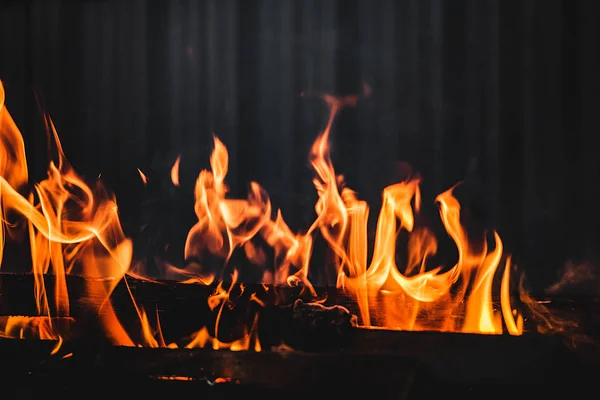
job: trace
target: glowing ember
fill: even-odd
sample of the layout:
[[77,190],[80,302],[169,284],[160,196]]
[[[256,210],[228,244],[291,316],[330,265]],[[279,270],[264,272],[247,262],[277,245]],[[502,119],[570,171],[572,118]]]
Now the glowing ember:
[[[524,319],[511,305],[510,284],[510,257],[504,257],[501,237],[496,233],[490,250],[486,242],[472,244],[460,220],[460,205],[450,189],[437,196],[441,221],[458,250],[458,259],[452,268],[429,268],[427,261],[437,252],[437,240],[428,228],[415,226],[415,215],[421,207],[418,175],[383,189],[383,202],[378,219],[372,258],[368,261],[367,224],[369,209],[335,172],[330,158],[329,136],[336,115],[341,108],[356,105],[357,97],[338,98],[323,95],[331,113],[325,129],[315,140],[310,153],[310,161],[315,173],[314,184],[318,194],[315,220],[305,232],[293,233],[286,224],[280,210],[273,211],[267,192],[253,181],[246,199],[227,198],[228,151],[216,136],[210,162],[211,169],[200,172],[195,187],[195,211],[197,221],[188,234],[185,246],[185,259],[202,260],[204,256],[219,257],[226,266],[235,251],[243,251],[252,264],[265,265],[263,284],[300,285],[311,294],[315,292],[309,280],[309,265],[315,234],[318,230],[333,253],[338,286],[354,298],[360,311],[359,324],[366,327],[412,330],[437,330],[476,333],[521,335]],[[153,328],[144,309],[132,299],[141,325],[141,342],[134,342],[112,308],[110,296],[117,284],[128,274],[144,277],[144,266],[133,259],[133,244],[121,229],[116,202],[106,191],[99,180],[90,186],[79,178],[64,156],[55,128],[47,116],[45,121],[55,143],[56,161],[50,163],[47,177],[27,192],[28,174],[23,139],[4,105],[4,91],[0,84],[0,197],[3,228],[0,232],[2,244],[20,225],[13,220],[23,217],[28,229],[37,308],[42,318],[11,317],[1,326],[4,336],[23,337],[25,331],[42,339],[59,339],[50,314],[50,303],[57,312],[52,317],[67,317],[70,311],[66,274],[105,278],[102,285],[91,285],[87,297],[105,299],[95,305],[107,337],[115,344],[131,346],[177,347],[164,341],[160,325]],[[231,344],[218,341],[219,321],[239,272],[235,270],[228,290],[221,283],[207,302],[217,315],[213,338],[206,327],[192,335],[186,347],[209,347],[221,349],[261,351],[256,329],[257,319],[243,337]],[[184,283],[206,285],[223,279],[223,274],[208,270],[197,261],[182,268],[167,266],[164,276],[175,277]],[[404,264],[401,269],[396,260],[398,233],[402,230],[409,233]],[[499,289],[500,309],[494,309],[492,286],[499,267],[503,268]],[[46,273],[55,275],[55,298],[48,298],[44,280]],[[178,187],[180,160],[178,156],[171,170],[171,182]],[[268,260],[257,239],[274,249],[274,260]],[[137,169],[145,185],[148,181],[147,175]]]

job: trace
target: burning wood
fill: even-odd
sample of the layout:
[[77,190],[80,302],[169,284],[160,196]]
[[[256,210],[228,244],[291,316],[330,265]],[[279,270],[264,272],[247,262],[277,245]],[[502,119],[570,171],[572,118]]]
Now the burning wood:
[[[133,244],[121,227],[116,200],[107,194],[100,181],[91,186],[76,174],[63,153],[57,133],[49,117],[44,118],[56,150],[56,160],[49,165],[47,178],[30,188],[23,139],[4,104],[4,91],[0,84],[0,220],[0,258],[5,245],[18,246],[17,236],[29,238],[30,275],[0,274],[0,328],[4,337],[54,340],[51,348],[39,347],[68,363],[80,357],[89,365],[98,365],[76,341],[135,347],[168,348],[172,351],[102,347],[103,369],[122,373],[134,369],[163,381],[182,376],[214,383],[242,379],[265,385],[299,382],[286,376],[299,373],[318,382],[311,370],[316,363],[336,372],[331,378],[360,381],[362,375],[379,385],[382,365],[393,370],[394,379],[410,377],[415,358],[433,368],[433,360],[456,372],[456,349],[481,345],[478,360],[464,368],[473,376],[482,376],[481,357],[492,359],[532,348],[527,335],[518,339],[470,334],[507,334],[521,336],[524,330],[524,313],[518,310],[519,299],[511,291],[511,264],[498,234],[494,232],[491,250],[486,239],[475,241],[460,221],[460,205],[450,189],[436,197],[442,222],[459,253],[456,263],[449,268],[428,265],[439,243],[431,231],[418,220],[421,201],[418,175],[384,188],[372,255],[368,263],[367,221],[369,209],[335,172],[329,155],[329,137],[336,114],[342,108],[354,105],[361,98],[321,96],[331,110],[328,123],[311,148],[310,161],[315,173],[314,183],[318,196],[315,221],[303,232],[292,233],[279,210],[274,213],[267,193],[253,181],[247,199],[232,199],[227,196],[228,151],[216,136],[208,170],[201,171],[196,182],[194,210],[198,220],[187,235],[184,255],[189,264],[181,268],[164,263],[160,275],[165,281],[151,278],[140,260],[134,259]],[[323,289],[313,286],[311,257],[317,232],[328,245],[332,262],[324,267],[333,271],[335,287]],[[181,375],[201,364],[219,371],[217,377]],[[262,285],[244,282],[244,265],[260,270]],[[252,350],[234,359],[231,352],[195,352],[195,348]],[[180,157],[171,168],[171,182],[179,187]],[[399,256],[398,233],[408,234],[405,253]],[[404,331],[445,331],[463,335],[432,333],[409,336]],[[324,353],[342,349],[353,354],[333,357]],[[182,371],[172,366],[183,361],[195,363]],[[552,325],[539,307],[533,315]],[[361,363],[361,374],[348,367],[348,363]],[[499,374],[498,368],[487,368],[482,375]],[[139,170],[144,184],[152,179]],[[280,349],[295,349],[291,356]],[[208,260],[219,260],[216,269]],[[309,356],[302,352],[326,352]],[[378,357],[365,357],[367,350]],[[242,253],[245,262],[235,262]],[[239,362],[248,365],[240,371]]]
[[[154,393],[159,382],[195,384],[193,393],[199,395],[215,385],[225,385],[221,389],[235,392],[236,385],[247,391],[258,387],[262,393],[295,396],[320,395],[325,390],[347,396],[360,389],[383,398],[401,398],[409,392],[419,398],[425,393],[447,394],[460,389],[479,396],[489,392],[489,385],[507,385],[508,389],[496,393],[508,394],[534,387],[537,394],[549,394],[566,385],[572,394],[581,389],[586,377],[599,371],[597,364],[582,363],[572,352],[565,351],[555,337],[526,335],[520,337],[424,332],[420,333],[384,330],[356,329],[342,352],[308,352],[296,351],[231,352],[208,349],[162,349],[122,347],[76,340],[66,342],[56,351],[57,341],[32,341],[0,340],[0,357],[11,362],[0,363],[0,374],[9,384],[2,389],[13,388],[16,382],[28,387],[39,387],[50,392],[73,386],[75,381],[83,387],[94,387],[101,392],[118,385],[132,394]],[[174,392],[172,385],[170,394],[181,393],[181,388]]]
[[[314,296],[298,287],[259,285],[193,285],[176,282],[139,280],[129,277],[118,283],[110,296],[113,306],[110,311],[119,317],[127,331],[138,332],[136,342],[144,343],[144,336],[152,332],[142,329],[144,324],[161,327],[155,347],[160,347],[159,342],[184,347],[225,347],[244,336],[258,320],[257,334],[263,351],[283,344],[297,350],[319,351],[352,348],[357,329],[375,335],[383,335],[380,330],[365,329],[357,326],[355,314],[359,311],[354,299],[341,289],[333,287],[316,288]],[[538,327],[546,334],[563,332],[568,339],[573,339],[575,334],[586,334],[591,337],[599,337],[598,302],[594,299],[566,299],[556,298],[545,304],[534,303],[523,308],[528,330],[535,333]],[[90,287],[106,284],[103,279],[93,279],[69,275],[66,279],[71,307],[71,318],[51,318],[55,331],[41,337],[48,339],[55,338],[59,335],[66,339],[107,341],[102,331],[103,309],[98,314],[97,305],[102,298],[88,298],[86,293],[99,291]],[[14,315],[36,316],[27,318],[47,326],[47,316],[39,316],[34,298],[29,296],[36,282],[32,274],[12,274],[0,273],[0,316],[0,327]],[[225,287],[231,295],[219,317],[219,342],[212,343],[218,314],[209,306],[209,299]],[[193,346],[187,341],[191,332],[199,332],[206,338],[204,342],[196,341]],[[54,276],[50,275],[45,277],[49,297],[54,295]],[[142,323],[137,317],[137,310],[130,297],[136,298],[136,305],[148,311]],[[25,337],[34,337],[32,327],[27,327]],[[51,306],[49,314],[54,315],[57,311]],[[571,319],[561,320],[568,313]],[[371,343],[371,350],[378,351]],[[572,325],[578,325],[578,329],[574,330]],[[569,326],[563,321],[571,321]]]

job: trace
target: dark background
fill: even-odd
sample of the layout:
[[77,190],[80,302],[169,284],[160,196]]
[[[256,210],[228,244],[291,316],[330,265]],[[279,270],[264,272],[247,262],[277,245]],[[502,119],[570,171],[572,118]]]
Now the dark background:
[[[326,109],[320,101],[299,96],[302,91],[313,90],[342,95],[360,92],[363,82],[370,84],[373,94],[339,116],[332,136],[335,167],[370,205],[375,220],[383,187],[399,179],[399,161],[406,161],[422,174],[425,211],[438,226],[434,196],[462,179],[464,210],[487,227],[497,229],[534,288],[545,288],[556,280],[567,260],[597,264],[600,233],[597,207],[600,171],[595,137],[600,129],[599,2],[567,0],[482,0],[196,1],[75,1],[35,0],[0,3],[0,77],[5,85],[7,106],[25,137],[32,179],[43,179],[48,160],[46,142],[36,96],[54,119],[68,157],[79,173],[92,181],[100,172],[106,185],[116,193],[127,233],[135,237],[138,250],[147,253],[171,243],[173,261],[182,256],[181,244],[194,221],[192,187],[199,170],[207,167],[214,131],[231,152],[229,182],[233,195],[244,195],[250,180],[260,181],[293,229],[306,229],[314,217],[315,197],[308,160],[309,146],[323,126]],[[170,184],[169,169],[181,152],[181,189]],[[151,180],[145,188],[136,170],[138,166]]]

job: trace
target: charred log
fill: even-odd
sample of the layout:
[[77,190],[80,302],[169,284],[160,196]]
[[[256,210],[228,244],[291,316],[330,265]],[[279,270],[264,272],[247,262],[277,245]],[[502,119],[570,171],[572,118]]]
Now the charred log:
[[[574,362],[574,358],[539,337],[530,339],[437,333],[358,330],[355,344],[386,343],[389,349],[394,345],[398,351],[383,351],[381,344],[377,353],[366,349],[315,353],[295,351],[237,352],[202,349],[157,349],[100,345],[94,346],[84,341],[65,342],[58,353],[50,355],[57,342],[44,341],[0,339],[0,375],[3,386],[3,398],[38,398],[49,393],[59,393],[63,399],[78,398],[90,391],[102,396],[123,395],[154,398],[165,395],[181,397],[191,395],[207,398],[227,398],[240,395],[256,394],[264,398],[328,398],[340,396],[351,398],[360,392],[383,399],[405,399],[460,395],[464,398],[474,398],[532,394],[549,397],[559,389],[574,395],[585,391],[599,371],[596,366]],[[538,353],[536,358],[529,350],[532,344]],[[401,355],[409,351],[413,356]]]
[[[333,287],[316,288],[316,297],[299,287],[244,284],[233,285],[222,313],[221,324],[225,324],[222,333],[229,332],[232,337],[239,334],[239,328],[233,329],[235,325],[250,326],[258,312],[261,319],[259,326],[266,325],[272,331],[290,332],[293,321],[296,329],[319,330],[325,325],[332,325],[332,338],[336,338],[350,326],[349,314],[360,315],[355,300],[344,292]],[[127,277],[118,284],[110,298],[122,322],[139,321],[131,297],[135,299],[136,305],[144,309],[154,324],[161,322],[166,341],[178,341],[200,328],[214,326],[217,312],[210,308],[207,299],[216,291],[216,285],[185,284],[169,281],[154,282]],[[595,338],[600,337],[600,298],[587,297],[577,298],[555,298],[520,306],[524,314],[526,332],[550,333],[562,329],[569,338],[579,334]],[[35,316],[40,314],[34,300],[34,280],[31,274],[10,274],[0,273],[0,316],[16,315]],[[86,324],[92,324],[93,312],[106,299],[94,294],[103,292],[92,290],[93,286],[106,285],[106,280],[67,276],[70,307],[70,316]],[[320,313],[305,307],[291,307],[298,298],[305,303],[318,303],[328,307],[339,305],[349,313]],[[48,275],[45,279],[48,300],[54,298],[54,276]],[[335,326],[337,322],[323,323],[325,315],[336,320],[341,326]],[[441,318],[433,310],[426,318],[430,319]],[[315,320],[310,324],[299,323],[308,317]],[[50,300],[50,315],[57,315]],[[269,344],[277,345],[277,338],[273,337]],[[376,306],[374,318],[378,318]],[[270,335],[264,335],[265,341]],[[306,332],[309,338],[312,333]]]
[[42,341],[0,340],[0,359],[14,361],[0,363],[0,375],[8,385],[3,386],[4,396],[12,390],[22,396],[24,391],[28,391],[29,397],[61,391],[61,398],[78,398],[92,389],[96,395],[128,395],[157,397],[160,393],[171,396],[181,392],[181,384],[185,385],[185,393],[195,396],[212,395],[221,398],[236,394],[260,393],[261,398],[322,398],[326,396],[348,395],[357,390],[379,395],[383,398],[405,398],[416,371],[415,361],[396,356],[376,356],[338,353],[316,354],[297,352],[237,352],[196,349],[159,349],[100,346],[93,347],[81,342],[65,343],[59,354],[49,355],[55,343]]
[[[357,328],[352,300],[333,288],[318,289],[316,298],[300,288],[256,285],[236,285],[231,288],[228,301],[224,303],[219,340],[226,341],[234,340],[258,318],[258,335],[262,349],[262,353],[220,351],[216,352],[205,349],[153,349],[108,347],[93,304],[101,304],[101,299],[89,299],[89,285],[104,284],[100,281],[71,276],[67,280],[71,306],[71,317],[53,319],[66,341],[60,353],[80,357],[83,367],[97,358],[111,361],[104,367],[107,371],[118,370],[122,365],[140,372],[140,379],[159,375],[159,380],[181,375],[193,378],[198,365],[172,361],[178,359],[200,360],[218,375],[236,381],[240,376],[260,386],[273,371],[262,377],[254,377],[247,371],[264,368],[263,364],[276,364],[292,359],[305,364],[305,373],[309,375],[310,365],[316,365],[314,373],[324,379],[340,378],[317,368],[320,364],[339,369],[352,380],[360,380],[358,372],[347,371],[348,364],[363,365],[358,369],[379,371],[375,366],[378,362],[407,365],[414,362],[421,377],[425,376],[437,382],[465,385],[534,385],[556,380],[578,381],[589,372],[599,373],[596,345],[580,345],[575,349],[565,345],[563,337],[549,334],[543,335],[534,330],[519,337],[431,332],[408,332]],[[128,279],[117,286],[111,298],[120,319],[131,333],[139,332],[139,320],[132,307],[131,292],[138,306],[146,308],[153,327],[159,320],[167,343],[186,344],[182,339],[202,327],[214,326],[216,310],[209,307],[207,299],[215,292],[216,287],[168,282],[150,282]],[[0,274],[0,315],[36,315],[37,309],[33,300],[33,278],[29,275]],[[28,349],[30,345],[32,354],[22,359],[29,370],[48,356],[50,344],[33,341],[10,341],[3,341],[0,357],[7,360],[14,356],[12,347]],[[555,300],[555,310],[574,310],[583,314],[579,321],[589,321],[588,332],[593,332],[598,314],[598,302],[593,299],[575,301]],[[246,375],[224,374],[232,368],[224,360],[242,365]],[[48,296],[52,298],[52,276],[47,278]]]

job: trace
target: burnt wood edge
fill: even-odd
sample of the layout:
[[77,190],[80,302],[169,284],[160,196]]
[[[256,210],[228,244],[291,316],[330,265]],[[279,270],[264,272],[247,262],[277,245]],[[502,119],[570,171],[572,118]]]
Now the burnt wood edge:
[[[162,297],[184,301],[192,302],[198,299],[205,299],[214,292],[218,284],[214,283],[209,285],[183,283],[179,281],[138,279],[127,275],[124,280],[120,281],[112,295],[114,301],[120,301],[119,297],[129,297],[129,293],[125,290],[128,285],[139,301],[156,300]],[[0,272],[0,315],[35,315],[36,311],[33,295],[33,288],[34,282],[33,275],[29,273],[12,273]],[[579,308],[600,310],[600,296],[563,296],[531,295],[541,304],[551,309],[556,309],[568,311],[575,311]],[[298,297],[308,301],[315,299],[309,292],[301,287],[294,287],[286,285],[276,285],[248,284],[244,283],[245,290],[250,293],[269,291],[276,294],[280,303],[290,303]],[[80,306],[86,289],[92,286],[105,284],[107,279],[86,277],[75,275],[68,275],[66,279],[71,307],[76,308]],[[356,301],[342,290],[332,286],[314,288],[317,294],[316,299],[323,300],[325,304],[334,304],[347,305]],[[54,275],[45,275],[44,279],[49,299],[54,297]],[[91,298],[86,292],[87,302],[102,301],[102,298]]]
[[[222,319],[223,331],[231,331],[231,341],[239,337],[241,327],[247,329],[251,324],[256,313],[260,313],[258,338],[267,350],[283,342],[299,350],[322,351],[346,349],[368,349],[372,352],[395,350],[402,337],[412,338],[411,332],[354,329],[345,315],[326,316],[321,326],[315,325],[315,316],[308,316],[303,320],[291,319],[290,304],[299,298],[309,301],[316,300],[300,287],[253,285],[245,285],[244,294],[234,294],[236,306],[231,314]],[[214,292],[217,285],[208,286],[170,281],[148,281],[127,277],[127,285],[122,280],[113,293],[112,300],[123,316],[122,321],[137,321],[127,287],[133,292],[137,302],[146,307],[152,320],[153,310],[158,312],[164,332],[172,333],[172,338],[164,338],[169,342],[181,339],[204,326],[211,326],[215,313],[208,308],[207,297]],[[76,276],[67,276],[71,308],[71,315],[76,321],[61,320],[65,339],[81,338],[85,340],[100,341],[102,334],[94,313],[89,310],[89,297],[84,295],[89,285],[103,285],[105,280]],[[37,311],[33,299],[33,276],[29,274],[12,274],[0,273],[0,315],[35,315]],[[593,329],[600,326],[600,301],[596,298],[565,299],[557,298],[546,304],[554,312],[571,315],[578,321],[588,319]],[[562,340],[570,346],[578,346],[577,352],[596,355],[595,336],[576,335],[576,331],[566,330],[555,335],[538,335],[530,331],[525,333],[517,343],[523,343],[530,335],[537,342]],[[337,304],[346,307],[353,313],[357,313],[355,301],[334,287],[316,288],[317,298],[330,305]],[[256,305],[249,300],[251,293],[262,292],[267,303],[266,307]],[[49,299],[53,296],[53,276],[45,276]],[[495,343],[513,338],[501,336],[491,339],[485,339],[485,343]],[[418,338],[437,337],[437,332],[419,332]],[[472,337],[469,335],[444,333],[442,337]],[[472,335],[475,339],[466,341],[470,343],[487,335]],[[139,327],[131,327],[128,332],[139,332]],[[461,344],[461,339],[451,339]],[[102,299],[90,299],[99,303]],[[218,338],[227,342],[227,338]]]
[[[117,308],[125,308],[132,303],[128,289],[133,292],[137,302],[148,310],[148,314],[154,314],[157,308],[158,313],[182,315],[186,313],[203,317],[210,313],[206,300],[214,291],[217,285],[186,284],[174,281],[150,281],[137,279],[127,276],[125,282],[121,279],[110,298]],[[540,303],[541,307],[547,309],[569,323],[566,334],[573,336],[578,332],[593,337],[600,337],[600,297],[544,297]],[[32,274],[0,273],[0,315],[37,315],[33,292],[34,280]],[[261,293],[261,297],[268,304],[290,304],[298,298],[308,301],[315,301],[314,297],[300,287],[280,286],[267,286],[259,284],[245,284],[246,304],[250,293]],[[90,298],[88,290],[91,286],[105,284],[105,280],[69,275],[67,281],[72,316],[88,313],[90,303],[101,303],[103,298]],[[341,290],[334,287],[315,288],[318,300],[324,300],[324,304],[331,305],[337,304],[346,307],[351,313],[358,315],[359,311],[353,298]],[[539,317],[523,304],[519,308],[525,313],[525,331],[535,331],[539,325]],[[54,299],[54,276],[48,274],[45,279],[49,299]],[[245,306],[243,299],[239,305]],[[56,310],[51,310],[54,316]],[[235,292],[232,297],[237,298]]]
[[400,393],[417,381],[426,386],[538,387],[547,390],[558,387],[579,387],[590,383],[600,370],[597,365],[579,362],[568,353],[539,336],[514,338],[461,334],[447,334],[436,332],[400,332],[360,330],[361,341],[385,341],[393,337],[398,350],[373,352],[363,349],[314,353],[297,351],[233,352],[226,350],[123,347],[79,341],[64,342],[56,354],[50,354],[56,345],[56,341],[0,339],[0,381],[16,385],[48,384],[52,386],[71,385],[140,384],[151,381],[182,381],[200,383],[211,386],[217,383],[256,387],[284,392],[294,387],[299,393],[328,385],[341,390],[345,384],[354,390],[359,386],[375,387],[388,393]]
[[0,339],[0,379],[5,394],[10,387],[43,388],[46,394],[51,393],[53,388],[69,387],[78,390],[84,389],[121,395],[123,388],[132,394],[148,393],[148,388],[155,390],[164,384],[183,383],[196,387],[194,394],[198,394],[198,389],[227,389],[227,393],[236,388],[256,388],[263,394],[274,391],[286,396],[317,393],[324,387],[340,392],[344,391],[346,382],[353,382],[353,389],[371,387],[380,392],[399,393],[407,390],[414,378],[416,368],[414,360],[393,356],[380,356],[339,353],[315,354],[300,352],[266,352],[262,353],[246,352],[216,351],[207,349],[157,349],[101,345],[91,346],[86,342],[76,341],[65,343],[57,354],[49,355],[57,342],[47,341]]

